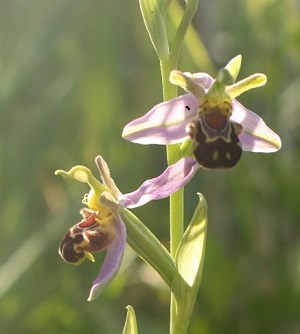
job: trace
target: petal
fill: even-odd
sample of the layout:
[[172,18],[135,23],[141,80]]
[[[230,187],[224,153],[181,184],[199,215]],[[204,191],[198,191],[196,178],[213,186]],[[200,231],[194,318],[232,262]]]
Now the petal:
[[88,299],[88,301],[94,300],[110,283],[114,278],[118,272],[120,267],[124,252],[126,243],[126,228],[124,223],[118,213],[116,213],[116,218],[115,222],[116,234],[115,238],[107,248],[107,251],[105,259],[100,271],[97,277],[94,281]]
[[215,80],[215,79],[206,73],[202,72],[199,72],[191,74],[189,72],[185,72],[183,73],[193,79],[194,82],[200,86],[206,88],[204,89],[208,90]]
[[243,131],[239,137],[244,151],[261,152],[268,153],[278,151],[281,147],[281,140],[279,136],[272,130],[267,126],[261,117],[246,108],[236,100],[232,100],[233,106],[233,113],[230,119],[242,125]]
[[232,99],[244,93],[245,92],[254,88],[260,87],[266,84],[267,80],[267,76],[261,73],[256,73],[244,79],[239,81],[236,83],[227,87],[226,91]]
[[117,187],[113,179],[111,178],[109,169],[107,163],[100,155],[95,158],[95,162],[97,166],[101,176],[104,186],[106,186],[112,193],[116,198],[120,196],[122,194],[121,193]]
[[177,70],[173,70],[170,74],[170,78],[169,79],[171,83],[178,86],[182,88],[186,91],[190,93],[199,101],[201,98],[205,93],[205,87],[202,86],[197,83],[191,78],[191,74],[187,72],[188,73],[181,73],[183,72]]
[[157,105],[146,114],[143,116],[127,124],[123,130],[122,137],[132,142],[146,145],[149,144],[161,144],[161,145],[178,143],[188,138],[185,128],[186,124],[191,121],[197,116],[198,102],[191,94],[186,94],[166,102],[161,103]]
[[135,191],[124,195],[119,198],[120,205],[126,208],[133,208],[141,206],[153,200],[157,200],[165,198],[169,196],[184,186],[189,182],[200,166],[194,158],[186,157],[181,159],[175,164],[170,166],[159,176],[155,178],[146,181]]

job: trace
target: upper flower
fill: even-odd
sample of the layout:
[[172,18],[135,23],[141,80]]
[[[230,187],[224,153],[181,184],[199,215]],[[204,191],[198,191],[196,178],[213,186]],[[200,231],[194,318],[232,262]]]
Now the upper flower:
[[106,249],[107,253],[104,262],[98,275],[93,284],[88,300],[94,300],[113,279],[119,270],[123,255],[126,243],[126,227],[120,215],[121,210],[141,206],[153,200],[161,199],[169,196],[182,187],[192,178],[196,171],[197,167],[192,158],[181,160],[166,169],[162,174],[155,178],[145,181],[138,189],[133,192],[123,195],[121,193],[110,176],[108,166],[102,157],[98,156],[96,162],[102,178],[102,183],[94,177],[89,169],[83,166],[75,166],[68,171],[58,170],[55,174],[74,179],[89,185],[91,189],[89,193],[84,196],[83,203],[88,207],[79,211],[84,218],[68,230],[62,239],[59,248],[59,253],[66,262],[76,265],[80,264],[86,259],[95,261],[92,253],[101,251]]
[[169,144],[180,143],[188,139],[192,139],[193,145],[193,152],[196,159],[204,168],[228,168],[234,166],[239,159],[242,151],[263,152],[274,152],[281,148],[281,141],[278,135],[268,127],[260,117],[240,104],[235,97],[250,89],[264,85],[266,81],[266,76],[258,73],[238,82],[234,83],[239,72],[241,61],[241,56],[237,56],[223,69],[219,71],[216,80],[205,73],[183,73],[179,71],[171,71],[170,81],[186,90],[187,94],[157,105],[142,117],[131,122],[123,128],[123,138],[133,142],[143,144]]

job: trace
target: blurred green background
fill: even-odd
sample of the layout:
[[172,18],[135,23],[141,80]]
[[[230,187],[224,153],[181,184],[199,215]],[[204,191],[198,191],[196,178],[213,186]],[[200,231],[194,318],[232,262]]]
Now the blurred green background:
[[[96,264],[85,263],[78,267],[67,265],[59,257],[57,251],[61,236],[80,219],[81,198],[88,190],[85,185],[54,176],[54,171],[59,168],[67,170],[77,164],[84,164],[95,172],[94,157],[100,153],[109,164],[112,175],[123,193],[132,191],[146,179],[158,175],[166,166],[165,147],[134,145],[122,139],[121,132],[124,125],[162,100],[159,65],[143,24],[137,1],[99,0],[2,0],[0,4],[0,148],[1,161],[0,222],[0,333],[121,333],[126,314],[126,305],[131,304],[135,309],[141,333],[168,333],[169,293],[163,282],[128,247],[120,273],[110,287],[94,303],[86,301],[92,281],[97,275],[104,254],[96,255]],[[245,93],[239,100],[260,115],[282,137],[283,147],[278,153],[269,155],[246,153],[236,168],[227,172],[199,172],[186,189],[186,222],[190,220],[197,201],[196,192],[202,192],[208,201],[209,215],[208,237],[203,277],[190,326],[190,333],[300,333],[300,149],[300,4],[298,0],[202,0],[194,20],[194,25],[210,56],[212,67],[194,43],[182,49],[179,69],[192,72],[209,71],[212,75],[239,52],[244,56],[239,78],[261,71],[269,77],[265,87]],[[133,210],[168,247],[168,201],[164,200]],[[169,27],[171,35],[173,27],[170,19]]]

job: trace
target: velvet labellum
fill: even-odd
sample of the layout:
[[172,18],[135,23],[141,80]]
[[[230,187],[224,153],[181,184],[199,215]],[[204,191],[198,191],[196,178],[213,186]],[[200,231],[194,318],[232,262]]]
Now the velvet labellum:
[[91,253],[99,252],[106,248],[113,238],[113,235],[106,230],[105,225],[102,225],[98,217],[98,212],[87,209],[80,210],[84,218],[81,221],[68,230],[62,239],[59,246],[59,253],[64,261],[74,265],[79,265],[87,258],[94,262],[94,259]]
[[242,131],[242,126],[230,120],[232,107],[230,102],[226,101],[220,106],[210,107],[207,101],[199,108],[199,116],[196,121],[187,125],[187,130],[193,142],[193,150],[195,158],[202,167],[208,169],[228,169],[233,167],[237,164],[241,157],[242,151],[242,146],[238,137],[238,136]]

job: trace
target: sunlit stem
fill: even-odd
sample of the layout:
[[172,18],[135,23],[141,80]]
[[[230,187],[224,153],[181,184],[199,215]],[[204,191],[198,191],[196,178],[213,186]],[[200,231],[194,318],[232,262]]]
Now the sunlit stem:
[[[170,252],[172,257],[174,258],[175,254],[183,233],[183,189],[170,196]],[[172,66],[170,66],[170,62],[165,64],[161,62],[161,70],[164,100],[166,101],[176,97],[177,95],[177,87],[169,82],[169,78],[170,70],[175,68]],[[176,162],[181,158],[181,152],[179,143],[174,145],[167,145],[167,159],[168,165],[174,164]],[[178,64],[174,64],[175,67]]]
[[[184,210],[184,192],[183,188],[178,191],[170,196],[170,253],[173,258],[175,257],[176,251],[181,240],[183,234],[184,228],[183,222]],[[170,61],[166,63],[161,63],[161,69],[163,92],[164,100],[166,101],[176,97],[177,95],[177,86],[170,84],[169,79],[170,71],[176,68],[178,63],[174,64]],[[181,152],[179,143],[172,145],[167,145],[167,157],[168,165],[173,164],[181,158]],[[173,294],[171,294],[170,317],[170,334],[182,333],[176,329],[177,325],[176,318],[177,318],[176,307],[176,303]]]
[[[170,60],[173,62],[178,63],[178,60],[181,48],[185,37],[192,20],[196,12],[198,6],[199,0],[193,0],[189,1],[186,1],[184,12],[177,30],[173,41],[170,45]],[[177,66],[176,68],[173,69],[177,69]]]
[[[176,97],[178,95],[176,86],[171,84],[169,81],[170,72],[177,69],[180,50],[185,36],[192,19],[197,9],[198,1],[186,1],[186,7],[175,36],[173,43],[170,44],[170,53],[169,58],[161,62],[161,71],[163,95],[164,101],[166,101]],[[182,189],[170,196],[170,252],[172,257],[174,258],[183,234],[184,228],[183,220],[184,214],[184,190]],[[171,295],[170,318],[170,334],[183,333],[187,332],[182,330],[177,326],[176,317],[177,317],[175,300],[173,295]],[[167,145],[167,157],[168,165],[173,164],[181,158],[180,144]]]
[[[188,51],[192,59],[194,64],[199,68],[203,67],[207,69],[209,74],[215,71],[214,65],[211,60],[208,52],[197,31],[192,25],[189,25],[187,33],[184,39],[184,44]],[[179,1],[173,1],[168,11],[168,15],[174,26],[174,27],[178,27],[182,18],[184,11]],[[198,56],[201,55],[201,57]]]

